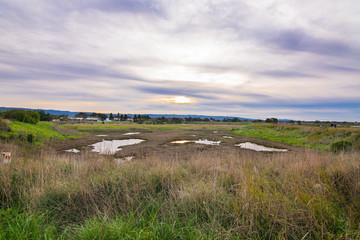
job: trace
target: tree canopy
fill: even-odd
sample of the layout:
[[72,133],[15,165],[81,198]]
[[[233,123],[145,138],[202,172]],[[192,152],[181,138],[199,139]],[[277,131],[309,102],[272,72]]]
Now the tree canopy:
[[36,112],[32,111],[28,111],[24,110],[12,109],[14,110],[9,110],[1,113],[4,118],[18,121],[32,124],[36,124],[40,119],[40,114]]

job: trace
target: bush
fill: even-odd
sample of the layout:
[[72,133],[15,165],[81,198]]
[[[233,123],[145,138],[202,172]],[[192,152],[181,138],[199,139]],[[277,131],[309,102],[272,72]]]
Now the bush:
[[340,141],[338,141],[332,144],[331,145],[330,149],[334,152],[344,151],[350,149],[352,147],[352,143],[348,141],[342,140]]
[[32,124],[36,124],[39,120],[40,118],[40,114],[36,112],[32,111],[19,110],[13,109],[15,110],[9,110],[4,113],[3,114],[4,118],[10,119],[18,121]]
[[8,120],[0,119],[0,131],[4,132],[8,132],[12,130],[11,129],[8,125],[9,125],[9,121]]

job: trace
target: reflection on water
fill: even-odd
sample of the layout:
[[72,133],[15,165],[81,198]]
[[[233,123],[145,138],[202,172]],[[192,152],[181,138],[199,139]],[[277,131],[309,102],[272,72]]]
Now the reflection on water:
[[283,149],[271,148],[256,144],[249,142],[244,142],[246,143],[241,143],[234,146],[238,146],[245,149],[248,149],[256,151],[261,151],[278,152],[284,152],[288,151],[287,149]]
[[192,142],[194,141],[186,140],[179,140],[177,141],[172,141],[171,143],[179,144],[190,143],[188,142]]
[[118,151],[122,149],[118,147],[131,145],[138,144],[146,140],[138,139],[126,139],[122,140],[116,140],[108,141],[104,140],[101,142],[96,143],[91,145],[88,145],[94,147],[93,152],[97,152],[100,154],[110,155],[114,154]]
[[80,151],[80,150],[73,148],[74,149],[64,150],[66,152],[75,153],[79,153]]
[[141,133],[139,132],[131,132],[123,134],[124,135],[136,135]]
[[97,135],[95,136],[102,137],[109,136],[107,135]]
[[195,143],[209,145],[218,145],[222,142],[220,141],[210,141],[206,139],[201,139],[197,141],[195,141]]
[[222,138],[233,139],[233,137],[229,136],[222,136],[224,137]]
[[179,144],[183,144],[192,142],[200,144],[211,145],[218,145],[222,142],[220,141],[210,141],[206,139],[200,139],[196,141],[190,140],[182,140],[172,141],[171,143]]

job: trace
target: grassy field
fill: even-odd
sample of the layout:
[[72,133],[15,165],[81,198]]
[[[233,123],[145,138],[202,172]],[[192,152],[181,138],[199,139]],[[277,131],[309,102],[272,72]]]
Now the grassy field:
[[15,121],[9,122],[7,124],[11,131],[3,132],[0,131],[0,136],[5,140],[14,140],[18,142],[33,143],[39,145],[43,144],[47,141],[51,139],[59,139],[72,138],[81,136],[81,133],[64,128],[60,128],[53,124],[48,122],[39,122],[36,124],[32,124]]
[[292,126],[277,124],[252,124],[240,128],[234,129],[230,132],[237,134],[252,137],[264,138],[269,140],[287,143],[299,146],[305,146],[320,150],[329,150],[331,145],[336,142],[343,140],[351,142],[355,148],[360,148],[360,129],[358,128],[345,127],[335,128],[328,127],[308,126]]
[[[210,147],[204,148],[177,148],[176,155],[169,152],[161,157],[156,153],[137,157],[134,161],[121,164],[117,164],[111,156],[98,155],[89,151],[83,151],[79,154],[67,154],[47,148],[41,148],[37,151],[28,152],[16,144],[1,142],[0,149],[11,149],[13,157],[11,164],[0,165],[0,239],[360,239],[360,233],[360,161],[360,153],[356,151],[342,152],[334,154],[329,152],[319,152],[305,148],[300,151],[293,151],[286,153],[260,153],[233,147],[223,148]],[[118,128],[111,125],[97,125],[102,132],[95,130],[93,125],[52,126],[56,130],[73,134],[79,132],[84,135],[94,133],[109,133],[111,128],[121,133],[140,129],[132,124]],[[144,130],[153,131],[146,134],[157,134],[155,138],[176,132],[175,126],[165,126],[161,129],[155,129],[150,126],[140,126]],[[186,131],[201,130],[193,126],[188,126]],[[230,131],[232,127],[221,126],[223,131]],[[213,126],[204,126],[213,133]],[[141,144],[137,148],[141,153]]]

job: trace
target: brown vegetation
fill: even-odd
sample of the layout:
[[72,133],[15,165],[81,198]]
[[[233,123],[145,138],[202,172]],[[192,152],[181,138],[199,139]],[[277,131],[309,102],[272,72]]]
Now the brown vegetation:
[[116,164],[112,158],[85,151],[80,154],[65,154],[50,149],[30,154],[20,150],[15,146],[9,144],[1,147],[13,150],[13,160],[10,164],[1,166],[0,173],[0,203],[2,208],[16,205],[21,206],[31,212],[44,212],[56,218],[62,226],[82,223],[84,220],[100,214],[110,216],[134,214],[138,218],[144,217],[148,212],[149,205],[156,210],[156,218],[166,222],[186,225],[190,223],[198,228],[200,232],[212,233],[223,238],[241,237],[248,238],[284,239],[305,237],[309,239],[340,238],[348,238],[355,239],[359,237],[360,207],[360,165],[358,152],[334,154],[320,153],[305,149],[286,153],[259,153],[237,148],[221,148],[205,146],[206,151],[194,147],[190,148],[181,147],[161,157],[148,151],[146,155],[128,163]]

